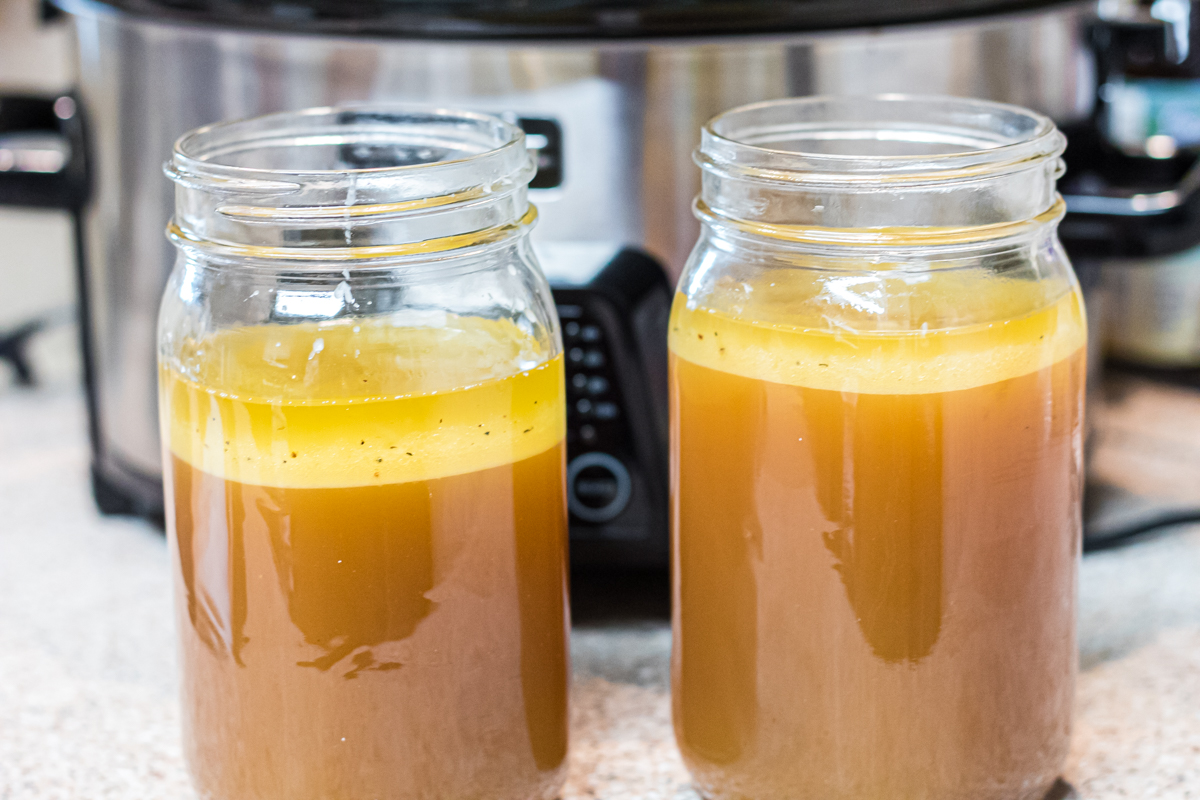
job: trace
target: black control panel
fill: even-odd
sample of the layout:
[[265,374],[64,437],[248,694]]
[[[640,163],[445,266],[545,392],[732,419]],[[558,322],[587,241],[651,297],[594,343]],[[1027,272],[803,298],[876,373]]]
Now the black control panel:
[[671,296],[665,273],[657,261],[635,250],[622,250],[585,286],[553,287],[563,331],[568,405],[568,503],[570,511],[571,560],[575,565],[600,564],[635,566],[662,566],[668,561],[667,470],[667,326]]

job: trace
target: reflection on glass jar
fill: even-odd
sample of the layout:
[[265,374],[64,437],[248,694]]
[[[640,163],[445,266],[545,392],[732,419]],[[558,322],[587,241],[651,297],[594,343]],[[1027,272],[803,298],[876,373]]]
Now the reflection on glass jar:
[[365,108],[285,114],[202,129],[182,138],[167,169],[177,185],[177,214],[169,230],[180,254],[163,302],[159,346],[168,518],[175,563],[183,677],[185,748],[198,793],[213,800],[486,797],[520,800],[555,797],[564,776],[567,734],[565,403],[561,346],[549,290],[526,240],[535,213],[525,197],[532,169],[520,130],[490,116]]
[[1085,326],[1078,286],[1054,232],[1063,210],[1054,188],[1064,140],[1048,120],[1017,108],[960,99],[813,99],[752,105],[717,117],[706,127],[697,157],[705,176],[697,211],[704,229],[680,284],[671,320],[674,597],[673,702],[678,743],[703,795],[713,798],[906,798],[996,800],[1040,798],[1054,781],[1066,755],[1075,669],[1075,593],[1079,545]]

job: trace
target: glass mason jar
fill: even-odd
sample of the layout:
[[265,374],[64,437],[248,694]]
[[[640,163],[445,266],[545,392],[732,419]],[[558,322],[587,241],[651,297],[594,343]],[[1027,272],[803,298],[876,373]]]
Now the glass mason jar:
[[526,198],[533,167],[521,130],[497,118],[458,112],[346,108],[287,113],[199,129],[180,139],[166,171],[176,184],[176,214],[168,230],[179,255],[162,303],[159,339],[162,439],[183,679],[185,750],[199,795],[214,799],[553,798],[565,774],[568,680],[564,463],[565,407],[561,340],[551,296],[526,236],[537,213]]
[[718,116],[705,127],[697,156],[704,178],[696,208],[703,230],[681,281],[671,318],[674,642],[672,683],[676,739],[702,794],[710,798],[1022,800],[1041,797],[1054,782],[1067,752],[1076,661],[1075,604],[1081,516],[1085,319],[1076,280],[1055,233],[1064,207],[1054,188],[1065,140],[1046,117],[1009,106],[964,99],[812,98],[751,105]]

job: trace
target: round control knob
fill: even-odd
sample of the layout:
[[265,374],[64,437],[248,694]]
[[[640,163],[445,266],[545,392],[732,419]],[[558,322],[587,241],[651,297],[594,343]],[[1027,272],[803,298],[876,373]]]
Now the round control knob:
[[613,456],[602,452],[584,453],[572,460],[568,467],[567,478],[568,502],[570,511],[581,520],[594,523],[608,522],[618,516],[626,508],[632,493],[632,484],[629,472],[622,462]]

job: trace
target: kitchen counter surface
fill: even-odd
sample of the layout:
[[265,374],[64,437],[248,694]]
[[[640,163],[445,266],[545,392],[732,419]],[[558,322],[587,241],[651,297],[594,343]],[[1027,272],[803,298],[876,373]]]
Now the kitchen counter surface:
[[[193,797],[181,762],[166,547],[161,533],[136,520],[99,518],[89,495],[82,399],[69,388],[22,391],[0,387],[0,800],[189,800]],[[1200,527],[1192,527],[1084,558],[1081,577],[1080,662],[1075,741],[1065,774],[1085,800],[1200,798]],[[672,741],[666,667],[670,636],[665,620],[641,619],[576,626],[573,636],[572,766],[564,798],[695,798]],[[1165,394],[1127,385],[1106,413],[1109,424],[1095,462],[1103,480],[1154,495],[1163,503],[1188,501],[1200,488],[1200,455],[1200,395],[1174,390]],[[1148,402],[1152,418],[1171,420],[1168,433],[1140,430]],[[1175,453],[1175,465],[1162,466],[1162,449]]]

